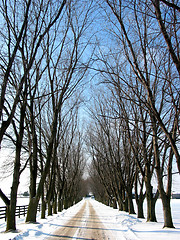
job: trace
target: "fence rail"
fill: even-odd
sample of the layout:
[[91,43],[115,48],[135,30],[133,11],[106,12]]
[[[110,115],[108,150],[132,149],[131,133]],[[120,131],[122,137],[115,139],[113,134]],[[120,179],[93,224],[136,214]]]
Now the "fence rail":
[[[24,205],[22,206],[16,206],[16,209],[15,216],[18,216],[20,219],[20,216],[25,216],[27,214],[28,206],[29,205]],[[5,219],[6,222],[6,206],[2,206],[4,207],[0,207],[0,219]],[[41,204],[39,204],[37,209],[40,213],[41,208]]]
[[6,220],[6,207],[4,206],[2,207],[0,207],[0,219],[1,219],[5,218]]

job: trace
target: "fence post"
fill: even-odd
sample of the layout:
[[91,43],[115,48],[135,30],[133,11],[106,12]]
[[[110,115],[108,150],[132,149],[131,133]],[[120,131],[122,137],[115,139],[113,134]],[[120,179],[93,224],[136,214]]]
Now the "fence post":
[[21,214],[20,212],[20,208],[21,209],[19,205],[19,219]]
[[7,219],[7,205],[5,208],[5,222]]

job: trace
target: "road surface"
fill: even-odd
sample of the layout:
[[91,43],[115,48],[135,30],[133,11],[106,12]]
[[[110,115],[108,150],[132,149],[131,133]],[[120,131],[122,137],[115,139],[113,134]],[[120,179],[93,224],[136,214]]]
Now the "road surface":
[[116,239],[112,236],[111,230],[106,228],[100,220],[92,204],[92,201],[85,200],[84,204],[82,206],[75,216],[70,219],[67,223],[53,233],[52,233],[50,238],[47,239],[50,240],[54,240],[71,239],[92,240],[92,239],[97,240],[108,240],[108,239],[112,240]]

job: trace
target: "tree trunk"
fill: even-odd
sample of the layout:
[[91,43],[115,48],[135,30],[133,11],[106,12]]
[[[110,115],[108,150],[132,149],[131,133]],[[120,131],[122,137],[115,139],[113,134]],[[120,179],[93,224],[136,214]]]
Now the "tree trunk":
[[144,200],[145,199],[139,198],[137,203],[137,207],[138,213],[137,214],[137,218],[143,218],[144,220],[145,216],[144,218],[143,204]]
[[37,195],[33,198],[30,198],[26,220],[26,222],[36,222],[37,209],[40,197],[41,197],[45,180],[50,168],[51,159],[52,155],[54,139],[56,135],[56,129],[57,119],[54,119],[53,127],[52,129],[51,138],[49,142],[47,153],[47,158],[45,166],[41,177],[40,180],[36,194]]
[[[154,222],[157,222],[155,210],[155,207],[157,199],[156,196],[152,198],[151,205],[151,216],[153,220],[154,218]],[[157,190],[157,192],[158,192],[158,191]],[[155,195],[156,195],[156,194],[155,193]],[[159,194],[158,193],[158,195],[159,195]]]
[[147,222],[157,222],[155,210],[155,205],[156,201],[152,201],[154,200],[153,198],[152,187],[150,183],[149,182],[145,182],[146,186],[146,191],[147,207]]
[[137,216],[139,218],[145,218],[144,215],[143,205],[145,197],[145,193],[144,195],[142,190],[144,189],[141,189],[139,196],[137,192],[136,191],[135,198],[136,198],[137,210],[138,211]]
[[15,157],[14,168],[13,181],[11,189],[11,196],[10,205],[7,206],[7,220],[6,231],[12,230],[16,230],[16,211],[17,193],[19,184],[20,174],[20,168],[21,164],[20,163],[21,153],[22,143],[24,131],[24,121],[25,117],[26,101],[24,101],[22,106],[21,108],[20,123],[19,130],[19,134],[16,135],[17,140],[16,143],[16,152]]
[[124,188],[122,191],[122,200],[123,198],[122,203],[123,207],[123,211],[128,212],[128,201]]
[[62,199],[59,199],[58,202],[58,212],[61,212],[63,209],[63,203]]
[[16,204],[11,204],[7,206],[6,207],[6,217],[7,221],[6,226],[6,231],[15,230],[16,230],[16,221],[15,216]]
[[137,217],[140,218],[144,218],[143,203],[144,203],[145,195],[143,192],[144,180],[142,177],[141,181],[141,183],[139,178],[140,185],[139,183],[140,187],[139,185],[139,195],[138,192],[138,177],[139,179],[138,174],[139,176],[138,172],[137,172],[135,180],[135,196],[137,207],[137,212],[138,210]]
[[61,190],[58,195],[58,212],[61,212],[63,209],[63,204]]
[[39,201],[39,199],[35,198],[31,198],[29,204],[27,213],[26,222],[33,222],[35,223],[36,221],[37,209]]
[[57,193],[55,193],[55,197],[53,203],[53,213],[56,214],[57,214]]
[[123,211],[128,212],[128,199],[126,197],[125,200],[123,202]]
[[128,210],[129,214],[135,214],[134,205],[133,206],[132,195],[132,190],[130,190],[130,192],[129,190],[127,194],[128,196]]
[[[37,182],[36,184],[37,178],[37,168],[38,170],[37,164],[38,160],[37,153],[37,137],[35,131],[36,133],[36,130],[34,126],[32,130],[33,134],[32,138],[33,146],[33,153],[30,159],[30,197],[35,197],[36,193],[36,188]],[[31,124],[34,125],[34,123]]]
[[149,197],[147,197],[147,222],[157,222],[155,210],[155,201],[154,203],[153,198]]
[[41,212],[41,219],[45,219],[46,205],[46,203],[44,199],[42,199],[42,203]]
[[166,227],[170,228],[174,228],[173,222],[172,219],[171,209],[170,202],[171,200],[169,196],[168,198],[165,194],[163,197],[161,196],[162,203],[163,207],[164,223],[164,228]]
[[172,166],[173,152],[171,147],[171,150],[169,155],[168,172],[168,183],[169,181],[168,190],[167,189],[168,193],[167,195],[165,191],[164,192],[164,187],[162,178],[163,168],[161,167],[159,149],[157,135],[157,130],[156,123],[153,117],[152,118],[151,117],[152,121],[153,139],[153,142],[154,152],[156,164],[156,169],[158,184],[158,188],[162,202],[163,206],[164,222],[164,227],[174,228],[171,214],[170,199],[171,185],[172,171],[171,173]]
[[117,201],[115,197],[113,200],[113,208],[115,209],[119,208],[117,206]]
[[15,214],[16,210],[17,194],[19,184],[19,180],[20,174],[19,176],[20,167],[20,163],[17,163],[16,161],[14,169],[13,182],[11,189],[11,196],[10,205],[7,206],[7,210],[6,215],[7,220],[6,231],[12,230],[16,230],[16,218]]
[[52,202],[50,202],[52,201],[48,202],[48,216],[52,216],[53,215],[52,212]]
[[137,217],[140,218],[145,218],[144,215],[143,205],[145,197],[145,194],[142,193],[138,196],[140,197],[136,197],[139,199],[136,199],[138,214],[137,212]]
[[41,219],[45,219],[46,211],[46,202],[44,198],[44,187],[42,187],[42,192],[41,199],[42,203],[41,212]]
[[68,209],[69,205],[69,201],[68,198],[65,197],[64,202],[64,209]]
[[118,201],[119,211],[123,211],[123,205],[122,200],[118,199]]

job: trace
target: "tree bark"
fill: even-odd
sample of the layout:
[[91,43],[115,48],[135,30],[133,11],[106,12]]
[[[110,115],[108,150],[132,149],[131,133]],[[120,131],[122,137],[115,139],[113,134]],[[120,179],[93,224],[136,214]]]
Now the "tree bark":
[[128,210],[129,214],[135,214],[134,206],[133,203],[132,198],[133,200],[132,195],[132,189],[128,189],[127,196],[128,194]]
[[46,211],[46,203],[44,199],[42,199],[42,203],[41,212],[41,219],[45,219],[46,213],[45,215]]
[[58,195],[58,212],[61,212],[63,210],[63,206],[62,193],[62,189],[60,189]]
[[[157,137],[157,131],[156,122],[154,118],[152,116],[152,120],[153,138],[153,142],[154,152],[156,164],[156,169],[158,184],[158,188],[162,202],[163,207],[164,221],[164,227],[174,228],[172,218],[171,212],[170,201],[171,183],[168,190],[168,195],[164,190],[162,172],[163,174],[163,168],[161,167],[160,160],[158,144]],[[171,149],[169,158],[170,160],[168,166],[170,168],[172,168],[172,164],[173,152],[171,147]],[[169,177],[171,178],[172,177],[171,170],[168,174]]]
[[7,196],[3,193],[1,189],[0,190],[0,196],[1,198],[4,202],[6,206],[9,205],[10,205],[10,201]]
[[143,208],[144,198],[143,198],[140,196],[137,202],[137,218],[144,218],[142,219],[146,218],[144,216],[144,212]]
[[113,202],[113,208],[115,209],[119,208],[117,206],[117,201],[114,197]]
[[69,205],[69,202],[68,197],[65,197],[63,203],[64,201],[64,209],[68,209]]
[[163,228],[167,227],[170,228],[174,228],[173,222],[172,220],[171,207],[171,203],[170,205],[171,200],[170,197],[169,197],[164,194],[165,195],[161,196],[161,198],[163,206],[164,223],[164,224]]
[[[16,144],[16,152],[15,157],[14,168],[13,181],[11,189],[10,205],[7,206],[7,214],[6,216],[7,220],[6,231],[12,230],[16,230],[16,211],[17,193],[19,184],[20,176],[20,170],[21,162],[20,164],[21,157],[22,139],[23,141],[24,129],[25,112],[26,108],[26,96],[23,101],[23,105],[21,106],[20,117],[19,131],[18,135],[16,130],[15,129],[16,135],[16,139],[17,137]],[[25,90],[25,96],[26,94],[26,88]]]
[[138,210],[137,217],[140,218],[144,218],[144,214],[143,205],[145,197],[145,193],[144,195],[143,190],[144,179],[142,177],[142,180],[139,193],[138,195],[138,173],[136,174],[135,187],[135,196],[137,207],[137,212]]
[[58,212],[61,212],[63,209],[63,202],[61,198],[58,198]]
[[53,208],[53,213],[56,214],[57,214],[57,193],[54,194]]
[[35,223],[36,221],[37,210],[39,202],[39,200],[36,196],[36,198],[31,198],[29,204],[27,213],[26,222],[30,222]]
[[152,189],[153,189],[149,181],[146,182],[145,180],[146,189],[146,193],[147,205],[147,219],[148,223],[149,221],[153,222],[157,222],[155,210],[155,205],[156,201],[154,199]]
[[48,202],[48,216],[52,216],[53,215],[52,212],[53,205],[52,207],[52,202],[50,202],[52,201]]
[[[13,179],[13,183],[11,189],[11,196],[10,205],[7,206],[7,213],[6,218],[7,220],[6,231],[12,230],[16,230],[16,218],[15,214],[16,210],[17,194],[17,190],[18,190],[20,174],[19,175],[20,169],[20,159],[18,161],[17,158],[16,156],[16,160],[19,163],[15,162],[15,163]],[[20,148],[18,151],[20,150],[21,152]],[[20,158],[20,154],[19,157]]]

